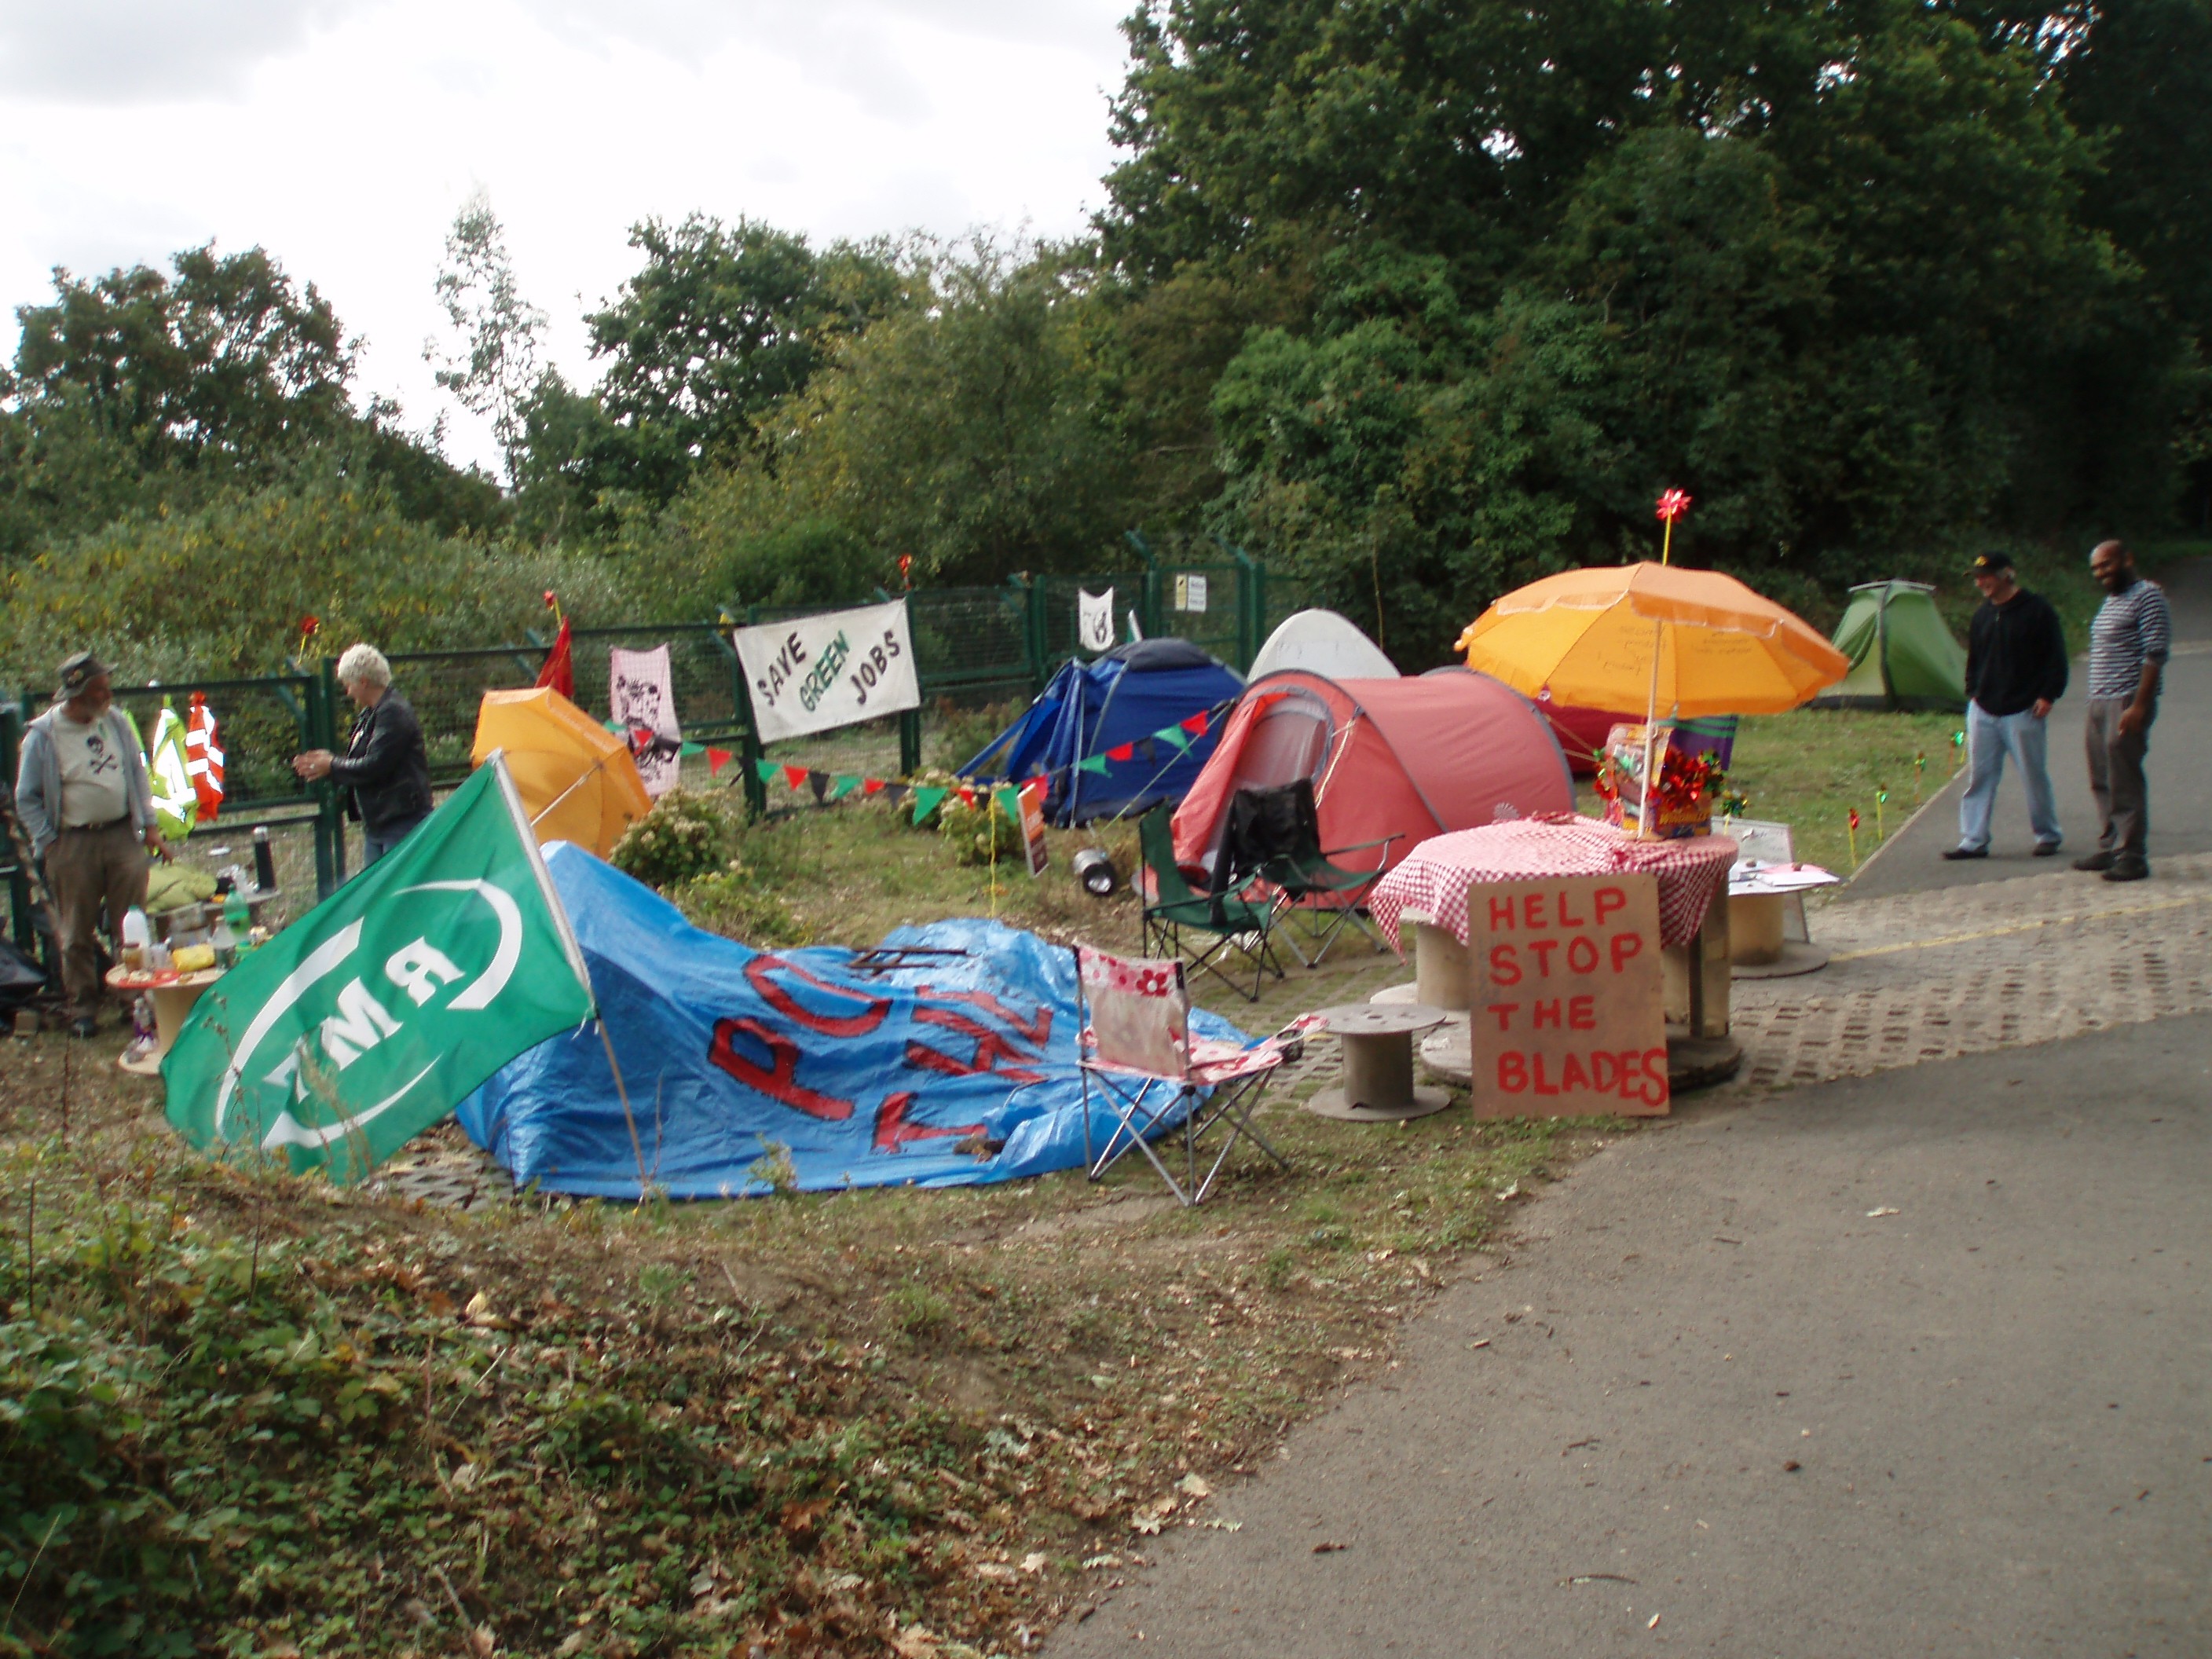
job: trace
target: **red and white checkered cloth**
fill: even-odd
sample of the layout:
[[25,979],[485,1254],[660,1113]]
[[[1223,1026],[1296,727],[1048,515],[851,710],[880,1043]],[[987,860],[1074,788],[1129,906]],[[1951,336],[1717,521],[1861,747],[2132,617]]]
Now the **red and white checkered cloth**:
[[1421,843],[1376,886],[1370,907],[1386,939],[1397,947],[1401,912],[1416,909],[1464,944],[1468,938],[1468,892],[1472,884],[1647,871],[1657,877],[1662,944],[1685,945],[1698,933],[1713,898],[1724,892],[1737,852],[1735,842],[1713,836],[1662,840],[1635,839],[1597,820],[1567,813],[1547,813],[1437,836]]

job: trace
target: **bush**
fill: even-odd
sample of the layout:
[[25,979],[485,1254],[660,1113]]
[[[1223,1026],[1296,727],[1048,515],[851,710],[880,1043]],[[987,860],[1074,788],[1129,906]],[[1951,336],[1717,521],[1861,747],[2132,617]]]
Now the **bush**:
[[769,949],[804,945],[808,940],[807,932],[782,899],[763,885],[755,872],[734,862],[727,868],[700,876],[676,888],[668,895],[694,925],[757,948]]
[[1011,700],[969,708],[959,708],[948,698],[939,698],[933,709],[936,741],[946,768],[957,768],[978,757],[993,740],[1002,733],[1027,705],[1024,702]]
[[1020,861],[1024,853],[1019,826],[995,805],[988,793],[981,793],[973,807],[950,795],[939,808],[939,832],[953,848],[956,861],[967,866]]
[[610,860],[616,868],[659,890],[675,888],[721,870],[732,857],[732,826],[719,800],[678,787],[666,793],[646,816],[631,825],[613,848]]
[[[959,805],[956,797],[949,795],[928,812],[917,817],[913,813],[911,800],[902,796],[890,805],[900,822],[914,829],[933,832],[941,829],[945,808]],[[915,774],[908,781],[915,789],[933,787],[953,791],[961,787],[961,781],[951,771],[940,768],[930,768]]]

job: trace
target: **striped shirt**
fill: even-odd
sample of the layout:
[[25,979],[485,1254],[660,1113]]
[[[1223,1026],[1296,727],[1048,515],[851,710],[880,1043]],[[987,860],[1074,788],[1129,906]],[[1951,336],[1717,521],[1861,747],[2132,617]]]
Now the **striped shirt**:
[[2170,618],[2166,598],[2159,585],[2139,578],[2125,590],[2106,596],[2092,624],[2088,696],[2099,700],[2132,700],[2139,686],[2143,665],[2147,660],[2162,664],[2169,658]]

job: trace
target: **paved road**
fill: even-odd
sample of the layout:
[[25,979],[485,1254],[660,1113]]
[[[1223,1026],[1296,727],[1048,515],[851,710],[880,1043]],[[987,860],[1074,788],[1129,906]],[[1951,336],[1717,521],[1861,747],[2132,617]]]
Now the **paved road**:
[[1698,1111],[1603,1152],[1524,1214],[1515,1261],[1451,1290],[1410,1329],[1402,1368],[1295,1436],[1286,1461],[1212,1502],[1243,1529],[1181,1534],[1152,1572],[1054,1644],[1062,1656],[1141,1651],[1258,1658],[1688,1652],[1730,1656],[2199,1656],[2212,1650],[2212,1282],[2205,1219],[2212,1182],[2212,1018],[2195,1017]]
[[[2168,668],[2149,758],[2152,864],[2166,856],[2212,850],[2212,769],[2187,763],[2185,754],[2204,752],[2204,733],[2212,730],[2212,562],[2197,562],[2161,574],[2173,611],[2177,651]],[[2015,771],[2008,768],[2000,788],[1990,859],[1945,864],[1939,854],[1958,843],[1958,803],[1964,779],[1955,776],[1918,817],[1861,871],[1842,896],[1875,896],[2001,879],[2046,871],[2051,863],[2033,858],[2025,798]],[[2051,717],[2051,768],[2069,858],[2094,847],[2099,823],[2087,785],[2083,740],[2087,683],[2086,658],[2075,662],[2069,692]]]

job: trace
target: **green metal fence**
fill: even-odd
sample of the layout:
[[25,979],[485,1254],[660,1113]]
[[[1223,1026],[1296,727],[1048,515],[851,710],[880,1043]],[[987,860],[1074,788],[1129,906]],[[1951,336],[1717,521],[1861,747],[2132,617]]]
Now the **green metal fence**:
[[[907,595],[922,708],[908,714],[763,748],[728,629],[842,607],[754,608],[716,619],[573,629],[575,702],[598,719],[608,719],[609,647],[670,646],[678,720],[688,740],[731,752],[739,765],[716,776],[703,755],[685,762],[687,782],[738,783],[756,812],[769,805],[757,763],[763,758],[808,770],[890,778],[963,761],[981,726],[1029,701],[1079,648],[1078,596],[1113,590],[1118,639],[1133,613],[1145,635],[1188,638],[1243,672],[1272,628],[1298,605],[1297,592],[1239,550],[1219,543],[1153,544],[1133,532],[1128,568],[1086,575],[1018,576],[1004,586],[915,590]],[[326,897],[348,875],[350,833],[335,789],[298,783],[290,758],[306,748],[342,749],[353,713],[328,659],[266,676],[116,688],[148,738],[164,697],[183,714],[195,690],[207,695],[227,752],[227,798],[217,822],[196,829],[182,855],[211,866],[250,861],[252,828],[267,824],[287,892]],[[392,653],[394,679],[422,725],[434,789],[446,791],[466,776],[479,704],[486,690],[532,686],[543,668],[548,641],[536,635],[469,649]],[[41,707],[30,693],[0,705],[0,765],[12,781],[22,728]],[[27,950],[35,939],[26,883],[0,844],[0,884],[9,895],[12,935]]]

